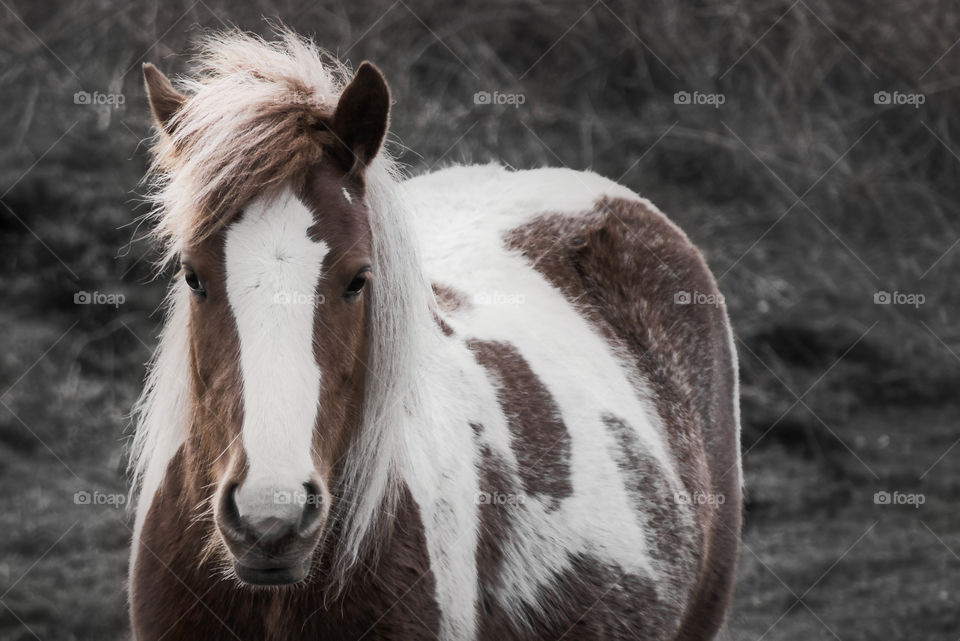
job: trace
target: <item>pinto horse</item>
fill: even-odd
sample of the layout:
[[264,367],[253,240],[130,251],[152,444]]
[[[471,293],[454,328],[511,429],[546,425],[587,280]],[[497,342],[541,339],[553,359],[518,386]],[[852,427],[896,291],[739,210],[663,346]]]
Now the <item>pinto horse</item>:
[[208,36],[195,72],[175,86],[151,64],[143,68],[156,128],[151,190],[157,238],[179,273],[170,286],[167,315],[139,409],[132,464],[139,497],[130,570],[131,627],[138,639],[416,639],[471,640],[710,639],[721,629],[732,591],[742,512],[736,355],[723,301],[702,256],[684,234],[648,201],[597,174],[566,169],[508,170],[496,165],[453,167],[404,181],[383,147],[391,98],[381,72],[366,62],[353,73],[306,40],[284,30],[273,43],[235,31]]

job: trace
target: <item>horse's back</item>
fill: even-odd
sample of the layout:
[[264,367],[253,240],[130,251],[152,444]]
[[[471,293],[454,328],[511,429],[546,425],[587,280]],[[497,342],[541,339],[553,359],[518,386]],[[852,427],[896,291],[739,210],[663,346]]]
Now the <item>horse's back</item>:
[[[740,524],[740,467],[735,355],[723,302],[703,258],[684,234],[653,206],[629,190],[592,173],[555,168],[516,172],[491,165],[453,168],[409,181],[406,186],[417,207],[427,275],[433,281],[450,339],[462,341],[491,380],[498,407],[476,438],[481,453],[480,468],[516,469],[515,481],[533,500],[515,513],[481,514],[481,528],[497,532],[498,567],[487,570],[480,598],[490,621],[499,610],[549,628],[530,600],[585,607],[602,597],[615,620],[597,613],[553,624],[577,626],[580,638],[706,638],[720,626],[730,593]],[[481,638],[505,633],[493,623],[481,624]],[[512,487],[510,478],[499,478],[493,485]],[[479,559],[485,544],[482,531],[477,545]]]

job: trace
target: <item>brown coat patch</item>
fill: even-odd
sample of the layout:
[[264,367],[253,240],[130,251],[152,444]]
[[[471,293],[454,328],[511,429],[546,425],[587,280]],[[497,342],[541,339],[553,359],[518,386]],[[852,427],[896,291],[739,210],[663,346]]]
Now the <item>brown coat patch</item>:
[[611,450],[611,455],[624,476],[625,488],[633,503],[636,511],[644,515],[648,548],[655,563],[666,570],[662,588],[682,599],[689,599],[697,579],[696,573],[702,561],[701,554],[703,543],[696,530],[689,529],[683,522],[683,515],[678,519],[678,511],[684,507],[676,497],[667,480],[667,474],[658,461],[647,453],[634,428],[617,416],[605,415],[602,420],[617,445]]
[[482,441],[483,426],[471,424],[475,434],[475,444],[480,454],[478,472],[480,477],[479,488],[482,498],[478,497],[479,534],[476,557],[479,586],[479,597],[477,606],[478,620],[478,639],[502,639],[512,626],[508,615],[501,606],[495,593],[504,586],[500,575],[503,570],[503,543],[514,535],[514,521],[523,506],[500,503],[493,500],[495,495],[518,494],[522,491],[521,483],[510,470],[507,464]]
[[[192,392],[191,415],[186,447],[190,459],[196,463],[189,472],[196,476],[192,486],[212,488],[230,472],[240,480],[244,475],[245,457],[240,436],[243,420],[242,377],[239,364],[240,343],[235,321],[227,297],[223,234],[220,232],[200,243],[185,247],[181,256],[182,263],[189,266],[200,278],[207,292],[204,298],[191,294],[190,328],[182,331],[189,331],[191,370],[183,374],[190,377]],[[215,492],[213,488],[205,496],[197,495],[193,500],[200,502],[212,497]]]
[[465,294],[447,285],[433,282],[431,286],[435,299],[440,310],[445,313],[454,313],[461,309],[469,308],[470,304]]
[[440,316],[435,310],[432,315],[434,321],[437,326],[445,336],[452,336],[454,332],[451,326],[447,323],[445,319]]
[[702,304],[674,304],[678,292],[717,296],[717,286],[703,259],[683,233],[659,213],[636,201],[603,197],[592,212],[580,216],[544,215],[510,232],[505,239],[507,247],[520,252],[610,341],[633,358],[633,364],[651,384],[659,413],[668,429],[668,447],[677,461],[685,491],[725,496],[723,506],[695,505],[695,518],[702,538],[700,577],[678,638],[685,639],[710,638],[721,625],[731,596],[739,539],[742,503],[739,475],[735,474],[737,447],[733,392],[736,380],[726,334],[726,317],[722,307]]
[[469,302],[464,294],[448,286],[437,283],[432,283],[431,287],[437,304],[437,308],[433,313],[434,321],[445,335],[450,336],[454,334],[453,330],[443,315],[455,313],[459,310],[469,306]]
[[488,370],[499,382],[498,399],[512,436],[512,444],[518,461],[519,473],[525,492],[543,500],[548,510],[558,507],[559,501],[572,494],[569,463],[571,446],[570,437],[559,410],[552,396],[516,348],[508,343],[470,339],[466,344],[474,353],[478,363]]
[[479,624],[478,639],[497,641],[539,641],[545,639],[569,639],[579,641],[649,641],[666,639],[665,632],[676,627],[677,610],[659,599],[656,588],[650,579],[625,572],[620,567],[587,555],[570,555],[568,568],[555,574],[549,588],[541,592],[539,608],[530,608],[522,614],[526,623],[513,619],[500,609],[482,612]]
[[[346,174],[329,160],[310,168],[303,186],[301,196],[314,215],[314,225],[308,230],[312,240],[326,244],[328,248],[321,270],[321,278],[316,289],[313,346],[315,358],[323,376],[314,443],[317,463],[327,477],[343,457],[351,437],[360,423],[367,370],[367,326],[369,286],[356,298],[348,300],[343,297],[344,290],[358,272],[371,264],[372,242],[368,211],[361,197],[365,188],[361,178]],[[353,195],[349,203],[343,194],[344,190]],[[375,273],[367,272],[367,279],[377,278]]]
[[650,579],[625,572],[622,568],[585,555],[576,555],[571,558],[572,568],[558,577],[558,583],[570,597],[572,604],[558,622],[556,639],[561,635],[570,639],[626,641],[651,641],[669,638],[679,613],[672,607],[658,598],[657,590]]

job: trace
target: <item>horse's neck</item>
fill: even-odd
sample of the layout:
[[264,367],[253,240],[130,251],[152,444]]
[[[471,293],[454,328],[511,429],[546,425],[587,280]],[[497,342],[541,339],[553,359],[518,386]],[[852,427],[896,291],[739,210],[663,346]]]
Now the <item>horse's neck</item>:
[[402,185],[393,182],[386,168],[379,167],[368,185],[371,231],[374,243],[374,295],[369,311],[369,346],[363,421],[345,461],[340,485],[349,504],[349,513],[343,515],[344,523],[343,549],[338,556],[337,569],[341,576],[362,557],[368,544],[378,545],[394,510],[403,507],[402,497],[409,488],[411,469],[418,461],[410,452],[418,452],[424,435],[422,425],[429,402],[439,391],[430,387],[434,380],[428,364],[444,346],[442,333],[435,320],[436,302],[420,261],[416,212],[411,211]]

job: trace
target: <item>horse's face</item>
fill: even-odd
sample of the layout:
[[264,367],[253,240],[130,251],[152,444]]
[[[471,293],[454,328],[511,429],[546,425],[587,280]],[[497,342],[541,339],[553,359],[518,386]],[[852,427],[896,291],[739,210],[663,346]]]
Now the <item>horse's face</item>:
[[252,199],[226,228],[200,242],[182,247],[181,286],[190,290],[191,308],[190,324],[194,417],[189,445],[202,469],[194,470],[213,507],[214,545],[227,555],[240,581],[251,584],[281,586],[306,579],[331,508],[338,464],[361,421],[366,370],[368,310],[373,273],[370,222],[365,197],[364,169],[379,149],[387,124],[389,97],[381,75],[365,64],[345,91],[328,123],[330,137],[321,160],[310,167],[303,178],[273,194]]
[[[331,502],[330,488],[337,463],[350,436],[359,424],[364,390],[366,347],[366,310],[372,273],[369,223],[360,193],[351,195],[341,170],[322,164],[311,170],[302,189],[286,189],[279,197],[250,203],[234,223],[200,246],[182,252],[182,285],[191,289],[191,335],[195,369],[194,392],[203,420],[195,423],[196,440],[210,439],[220,451],[203,448],[202,460],[210,461],[216,490],[215,513],[218,531],[235,560],[238,577],[251,583],[297,580],[324,526]],[[298,572],[283,571],[290,564]]]

